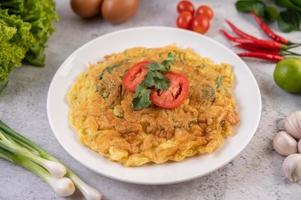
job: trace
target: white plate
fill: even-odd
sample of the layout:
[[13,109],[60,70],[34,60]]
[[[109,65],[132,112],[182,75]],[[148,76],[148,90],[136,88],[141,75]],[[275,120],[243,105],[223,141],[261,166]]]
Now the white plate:
[[[223,166],[229,162],[243,150],[249,142],[257,129],[261,114],[261,97],[259,89],[255,79],[246,64],[235,54],[230,50],[221,44],[211,39],[199,34],[175,28],[159,27],[143,27],[124,30],[108,34],[95,39],[89,42],[72,53],[59,68],[52,81],[48,92],[47,107],[48,117],[50,125],[57,139],[66,151],[79,162],[94,171],[108,177],[127,182],[142,184],[167,184],[185,181],[207,174]],[[213,153],[207,155],[203,155],[187,159],[181,162],[145,166],[133,168],[124,167],[119,164],[112,162],[83,146],[78,140],[76,134],[70,127],[68,121],[68,106],[65,98],[67,92],[75,80],[79,73],[87,69],[88,63],[93,63],[101,59],[105,55],[121,51],[128,48],[140,46],[141,47],[161,47],[175,42],[180,47],[187,47],[192,48],[201,55],[211,58],[218,63],[223,62],[231,64],[233,66],[236,77],[235,96],[238,103],[241,122],[234,136],[226,140],[223,146]]]

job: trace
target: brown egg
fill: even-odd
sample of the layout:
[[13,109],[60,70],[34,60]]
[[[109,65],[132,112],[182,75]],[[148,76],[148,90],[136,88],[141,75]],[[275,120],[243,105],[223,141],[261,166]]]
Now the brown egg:
[[116,24],[124,22],[135,14],[139,6],[139,0],[104,0],[103,4],[101,9],[103,17],[107,20],[114,24]]
[[71,0],[71,2],[70,2],[72,10],[78,15],[83,18],[90,18],[95,16],[99,14],[101,6],[103,0]]

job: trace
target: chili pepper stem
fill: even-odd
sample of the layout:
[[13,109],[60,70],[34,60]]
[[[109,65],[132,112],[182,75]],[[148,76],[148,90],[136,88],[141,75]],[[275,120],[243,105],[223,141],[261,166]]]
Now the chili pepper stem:
[[286,50],[288,51],[283,51],[283,53],[288,53],[285,55],[292,55],[297,56],[301,56],[301,54],[300,54],[290,51]]
[[292,45],[288,45],[287,48],[288,49],[296,48],[297,47],[301,46],[301,43],[292,43]]

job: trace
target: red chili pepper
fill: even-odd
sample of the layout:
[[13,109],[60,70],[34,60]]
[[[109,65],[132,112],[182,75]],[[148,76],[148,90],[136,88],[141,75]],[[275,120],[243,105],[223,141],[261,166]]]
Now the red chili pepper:
[[261,49],[250,45],[244,44],[239,44],[235,45],[235,47],[247,50],[253,52],[261,52],[271,54],[277,55],[281,55],[281,51],[269,49]]
[[287,47],[280,44],[276,42],[272,41],[260,40],[256,40],[252,41],[244,39],[238,39],[240,40],[236,40],[240,43],[256,47],[262,49],[268,49],[276,51],[284,50],[288,48]]
[[285,38],[279,35],[274,32],[273,31],[261,18],[256,15],[257,14],[252,13],[252,14],[254,18],[257,23],[267,36],[268,36],[275,41],[283,44],[289,44],[290,42]]
[[237,37],[234,37],[234,36],[230,34],[226,31],[222,29],[220,29],[220,31],[225,37],[231,41],[236,42],[237,42],[236,38],[237,40]]
[[247,33],[246,33],[234,25],[233,23],[226,19],[225,22],[226,20],[226,22],[230,27],[233,31],[235,33],[239,36],[242,36],[240,37],[248,39],[253,40],[257,40],[259,39],[255,37],[251,35],[250,35]]
[[239,53],[237,54],[241,57],[247,57],[258,58],[270,61],[277,62],[283,59],[284,57],[280,55],[271,54],[260,52],[242,52],[244,53]]
[[280,51],[281,50],[285,50],[289,48],[285,45],[283,45],[274,41],[270,40],[264,40],[260,39],[254,40],[250,40],[248,39],[235,37],[228,33],[224,30],[220,30],[224,35],[227,38],[232,41],[237,43],[244,44],[256,47],[262,49],[269,49],[277,51],[276,50]]

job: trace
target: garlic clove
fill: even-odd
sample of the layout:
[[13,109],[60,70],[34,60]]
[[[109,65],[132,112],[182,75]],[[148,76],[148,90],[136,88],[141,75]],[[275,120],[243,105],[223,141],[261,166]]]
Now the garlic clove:
[[298,132],[298,131],[295,126],[295,121],[293,117],[289,117],[291,118],[287,118],[284,123],[285,129],[290,135],[297,139],[300,139]]
[[298,127],[298,131],[301,136],[301,111],[296,111],[295,114],[297,121]]
[[300,139],[301,137],[301,111],[297,111],[292,113],[286,118],[286,119],[284,123],[285,130],[296,139]]
[[301,164],[300,163],[301,159],[296,166],[296,170],[295,168],[293,175],[292,173],[292,180],[295,182],[299,181],[301,178]]
[[297,141],[290,135],[284,131],[279,131],[275,136],[273,140],[273,147],[277,153],[278,152],[281,155],[287,156],[288,155],[293,154],[297,152]]
[[285,159],[282,165],[282,168],[285,176],[291,181],[297,182],[297,181],[301,179],[301,154],[292,154],[285,158]]

